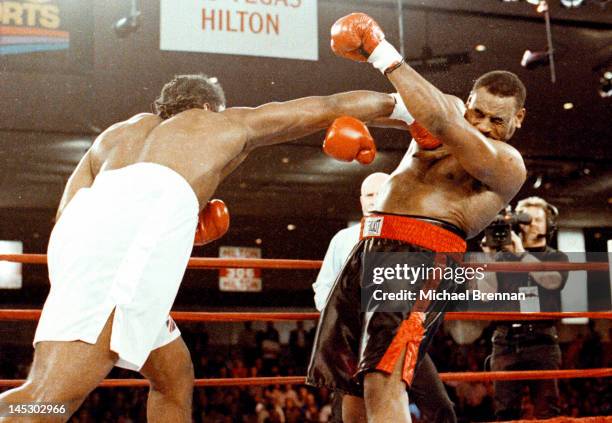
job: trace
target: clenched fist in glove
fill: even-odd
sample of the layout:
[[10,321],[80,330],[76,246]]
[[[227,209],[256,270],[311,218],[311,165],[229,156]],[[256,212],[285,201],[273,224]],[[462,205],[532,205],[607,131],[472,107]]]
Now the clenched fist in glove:
[[222,237],[226,233],[229,228],[230,220],[229,212],[225,204],[222,200],[214,199],[207,203],[204,209],[200,211],[199,218],[195,234],[194,245],[199,246],[207,244]]
[[427,129],[417,122],[407,109],[401,97],[398,93],[390,94],[395,100],[395,106],[393,112],[389,117],[392,119],[404,121],[408,126],[408,128],[413,138],[422,149],[434,149],[442,145],[441,141],[434,137]]
[[337,20],[333,25],[331,29],[331,46],[332,50],[336,55],[357,61],[367,61],[382,72],[385,73],[394,68],[402,62],[403,58],[391,44],[386,41],[383,31],[377,23],[369,15],[362,13],[352,13]]
[[413,138],[421,148],[426,150],[435,149],[442,145],[441,141],[436,138],[425,128],[416,121],[409,125],[409,130]]
[[342,161],[349,161],[356,160],[363,164],[369,164],[374,160],[376,152],[374,141],[366,125],[359,120],[348,116],[344,116],[336,119],[328,129],[326,135],[323,147],[324,152],[328,155]]

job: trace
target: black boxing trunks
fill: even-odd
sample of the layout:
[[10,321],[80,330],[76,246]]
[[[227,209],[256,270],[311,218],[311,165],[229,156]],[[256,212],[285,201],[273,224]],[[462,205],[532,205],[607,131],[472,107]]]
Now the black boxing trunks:
[[[461,230],[449,224],[433,220],[386,214],[378,214],[362,219],[360,242],[356,245],[335,282],[319,321],[306,381],[309,385],[322,386],[354,396],[363,396],[363,375],[376,370],[390,375],[405,351],[402,378],[409,388],[416,369],[442,319],[445,302],[436,300],[424,300],[404,301],[402,311],[380,311],[368,306],[365,312],[362,306],[362,292],[371,281],[364,280],[364,263],[371,253],[415,253],[409,265],[430,266],[457,266],[457,256],[466,251],[466,245]],[[411,290],[424,290],[441,289],[457,291],[461,287],[449,279],[422,278],[409,285]]]

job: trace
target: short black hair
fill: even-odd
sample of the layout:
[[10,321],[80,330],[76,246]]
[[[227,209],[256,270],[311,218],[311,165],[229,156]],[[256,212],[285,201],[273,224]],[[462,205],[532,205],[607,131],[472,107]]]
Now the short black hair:
[[160,96],[154,101],[155,112],[163,119],[167,119],[183,111],[194,108],[203,108],[204,103],[208,103],[213,111],[222,111],[225,107],[226,100],[224,92],[216,77],[210,77],[204,74],[189,74],[187,75],[177,75],[162,88]]
[[524,107],[526,96],[526,89],[524,85],[517,75],[509,71],[495,70],[486,73],[479,77],[475,82],[472,90],[474,91],[482,87],[486,88],[488,92],[494,95],[504,97],[515,97],[518,110]]

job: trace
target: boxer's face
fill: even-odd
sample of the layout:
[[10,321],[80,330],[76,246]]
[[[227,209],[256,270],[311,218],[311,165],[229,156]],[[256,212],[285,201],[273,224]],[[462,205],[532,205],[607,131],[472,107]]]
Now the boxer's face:
[[512,137],[516,129],[520,128],[525,115],[525,108],[517,109],[515,97],[503,97],[492,94],[484,87],[480,87],[472,92],[466,104],[467,110],[465,116],[470,123],[484,135],[490,138],[501,141],[507,141]]

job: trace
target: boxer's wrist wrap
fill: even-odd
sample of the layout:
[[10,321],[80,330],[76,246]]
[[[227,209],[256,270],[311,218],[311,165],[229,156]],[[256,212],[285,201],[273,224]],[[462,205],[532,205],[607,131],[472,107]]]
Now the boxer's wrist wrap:
[[384,74],[387,69],[402,62],[403,58],[399,52],[395,48],[395,47],[385,40],[382,40],[372,52],[368,58],[367,61]]
[[407,109],[399,93],[394,93],[390,94],[394,99],[395,101],[395,106],[389,118],[391,119],[400,120],[405,122],[409,125],[413,124],[415,120],[414,118]]

